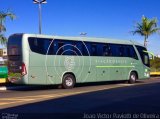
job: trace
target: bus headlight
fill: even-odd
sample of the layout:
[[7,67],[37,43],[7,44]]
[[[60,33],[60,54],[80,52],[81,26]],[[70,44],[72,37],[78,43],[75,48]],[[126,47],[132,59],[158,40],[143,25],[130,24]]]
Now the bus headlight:
[[146,77],[150,77],[150,73],[149,72],[145,72],[144,75]]

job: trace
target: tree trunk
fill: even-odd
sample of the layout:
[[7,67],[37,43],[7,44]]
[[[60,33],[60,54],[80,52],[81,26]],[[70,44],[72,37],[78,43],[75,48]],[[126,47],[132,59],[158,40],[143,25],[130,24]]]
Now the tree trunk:
[[144,47],[147,47],[147,36],[145,36],[144,43]]

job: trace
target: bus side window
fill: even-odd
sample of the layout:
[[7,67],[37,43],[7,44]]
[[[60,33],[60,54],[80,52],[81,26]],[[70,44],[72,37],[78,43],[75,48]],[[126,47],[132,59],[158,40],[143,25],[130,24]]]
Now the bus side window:
[[76,42],[72,42],[72,52],[71,50],[72,55],[76,55],[74,56],[78,55],[77,52],[78,54],[76,47],[77,49],[77,45]]
[[83,53],[82,48],[82,42],[80,41],[73,41],[73,49],[74,53],[73,51],[74,55],[82,56],[83,55],[82,51]]
[[62,53],[64,52],[64,48],[63,45],[64,47],[64,42],[61,40],[54,40],[54,54],[57,55],[62,55]]
[[92,44],[91,47],[91,52],[92,52],[91,56],[97,56],[97,45],[96,44]]
[[39,38],[36,39],[38,44],[37,48],[39,49],[37,49],[39,53],[43,54],[47,53],[45,52],[44,43],[44,39]]
[[109,45],[104,45],[103,48],[103,56],[110,56],[111,55],[111,51]]
[[44,42],[42,42],[43,44],[42,48],[43,46],[43,54],[45,54],[46,56],[46,54],[50,55],[54,55],[54,46],[53,39],[42,39],[40,40]]
[[82,47],[83,52],[83,56],[90,56],[91,55],[91,51],[90,44],[89,42],[83,42],[83,46],[82,44],[83,48]]
[[132,58],[137,59],[138,58],[133,46],[131,45],[126,45],[125,48],[125,55],[123,56]]
[[63,56],[64,55],[73,55],[73,45],[72,47],[73,43],[69,40],[62,41],[63,43],[62,47],[63,46],[62,48],[60,49],[64,51],[61,51]]
[[54,54],[57,55],[58,45],[57,39],[56,41],[55,39],[53,43],[54,49]]
[[135,50],[133,46],[130,46],[131,57],[138,60],[138,57]]
[[48,52],[48,55],[54,55],[54,46],[52,40],[46,39],[44,42],[44,48],[47,55]]
[[64,46],[63,48],[64,44],[63,42],[59,42],[58,45],[58,55],[63,55],[64,51]]
[[119,56],[122,57],[124,56],[124,46],[122,45],[120,45],[119,48],[118,52],[119,50]]
[[97,56],[103,56],[103,44],[101,43],[97,43]]
[[126,55],[124,56],[128,57],[131,57],[131,50],[130,46],[127,46],[126,49]]
[[29,38],[28,39],[30,48],[32,52],[35,52],[40,54],[44,54],[44,56],[47,52],[47,50],[49,55],[50,54],[54,53],[53,52],[53,50],[51,53],[50,49],[53,49],[51,47],[53,46],[50,47],[49,52],[48,49],[50,44],[51,39],[39,38],[33,37],[35,38],[31,37]]
[[44,47],[43,43],[44,45],[44,40],[41,38],[29,38],[29,42],[31,50],[32,51],[40,54],[44,54]]
[[115,44],[110,44],[112,56],[117,57],[121,56],[120,55],[118,47],[119,48],[118,46],[120,45]]

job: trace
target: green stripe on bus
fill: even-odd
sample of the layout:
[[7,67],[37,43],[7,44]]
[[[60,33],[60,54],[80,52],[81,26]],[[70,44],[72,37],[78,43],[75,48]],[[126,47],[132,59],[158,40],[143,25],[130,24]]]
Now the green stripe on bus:
[[96,66],[96,68],[133,68],[135,66]]

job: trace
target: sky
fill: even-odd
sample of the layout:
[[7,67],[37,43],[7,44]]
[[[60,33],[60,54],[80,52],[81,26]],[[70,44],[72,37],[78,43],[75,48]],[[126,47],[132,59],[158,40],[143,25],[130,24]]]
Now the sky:
[[[138,42],[142,44],[144,39],[142,36],[132,34],[131,31],[134,31],[136,23],[141,21],[143,15],[151,19],[156,17],[159,21],[158,24],[160,27],[160,0],[47,0],[47,4],[42,4],[42,33],[48,35],[71,36],[80,36],[80,32],[86,32],[88,37],[102,37],[114,39],[131,40]],[[5,34],[7,37],[14,33],[38,33],[38,4],[33,4],[32,0],[1,0],[0,7],[0,11],[4,11],[9,10],[16,14],[17,18],[13,21],[7,19],[5,23],[7,30]],[[156,55],[160,53],[160,34],[155,34],[150,36],[148,40],[148,50]]]

